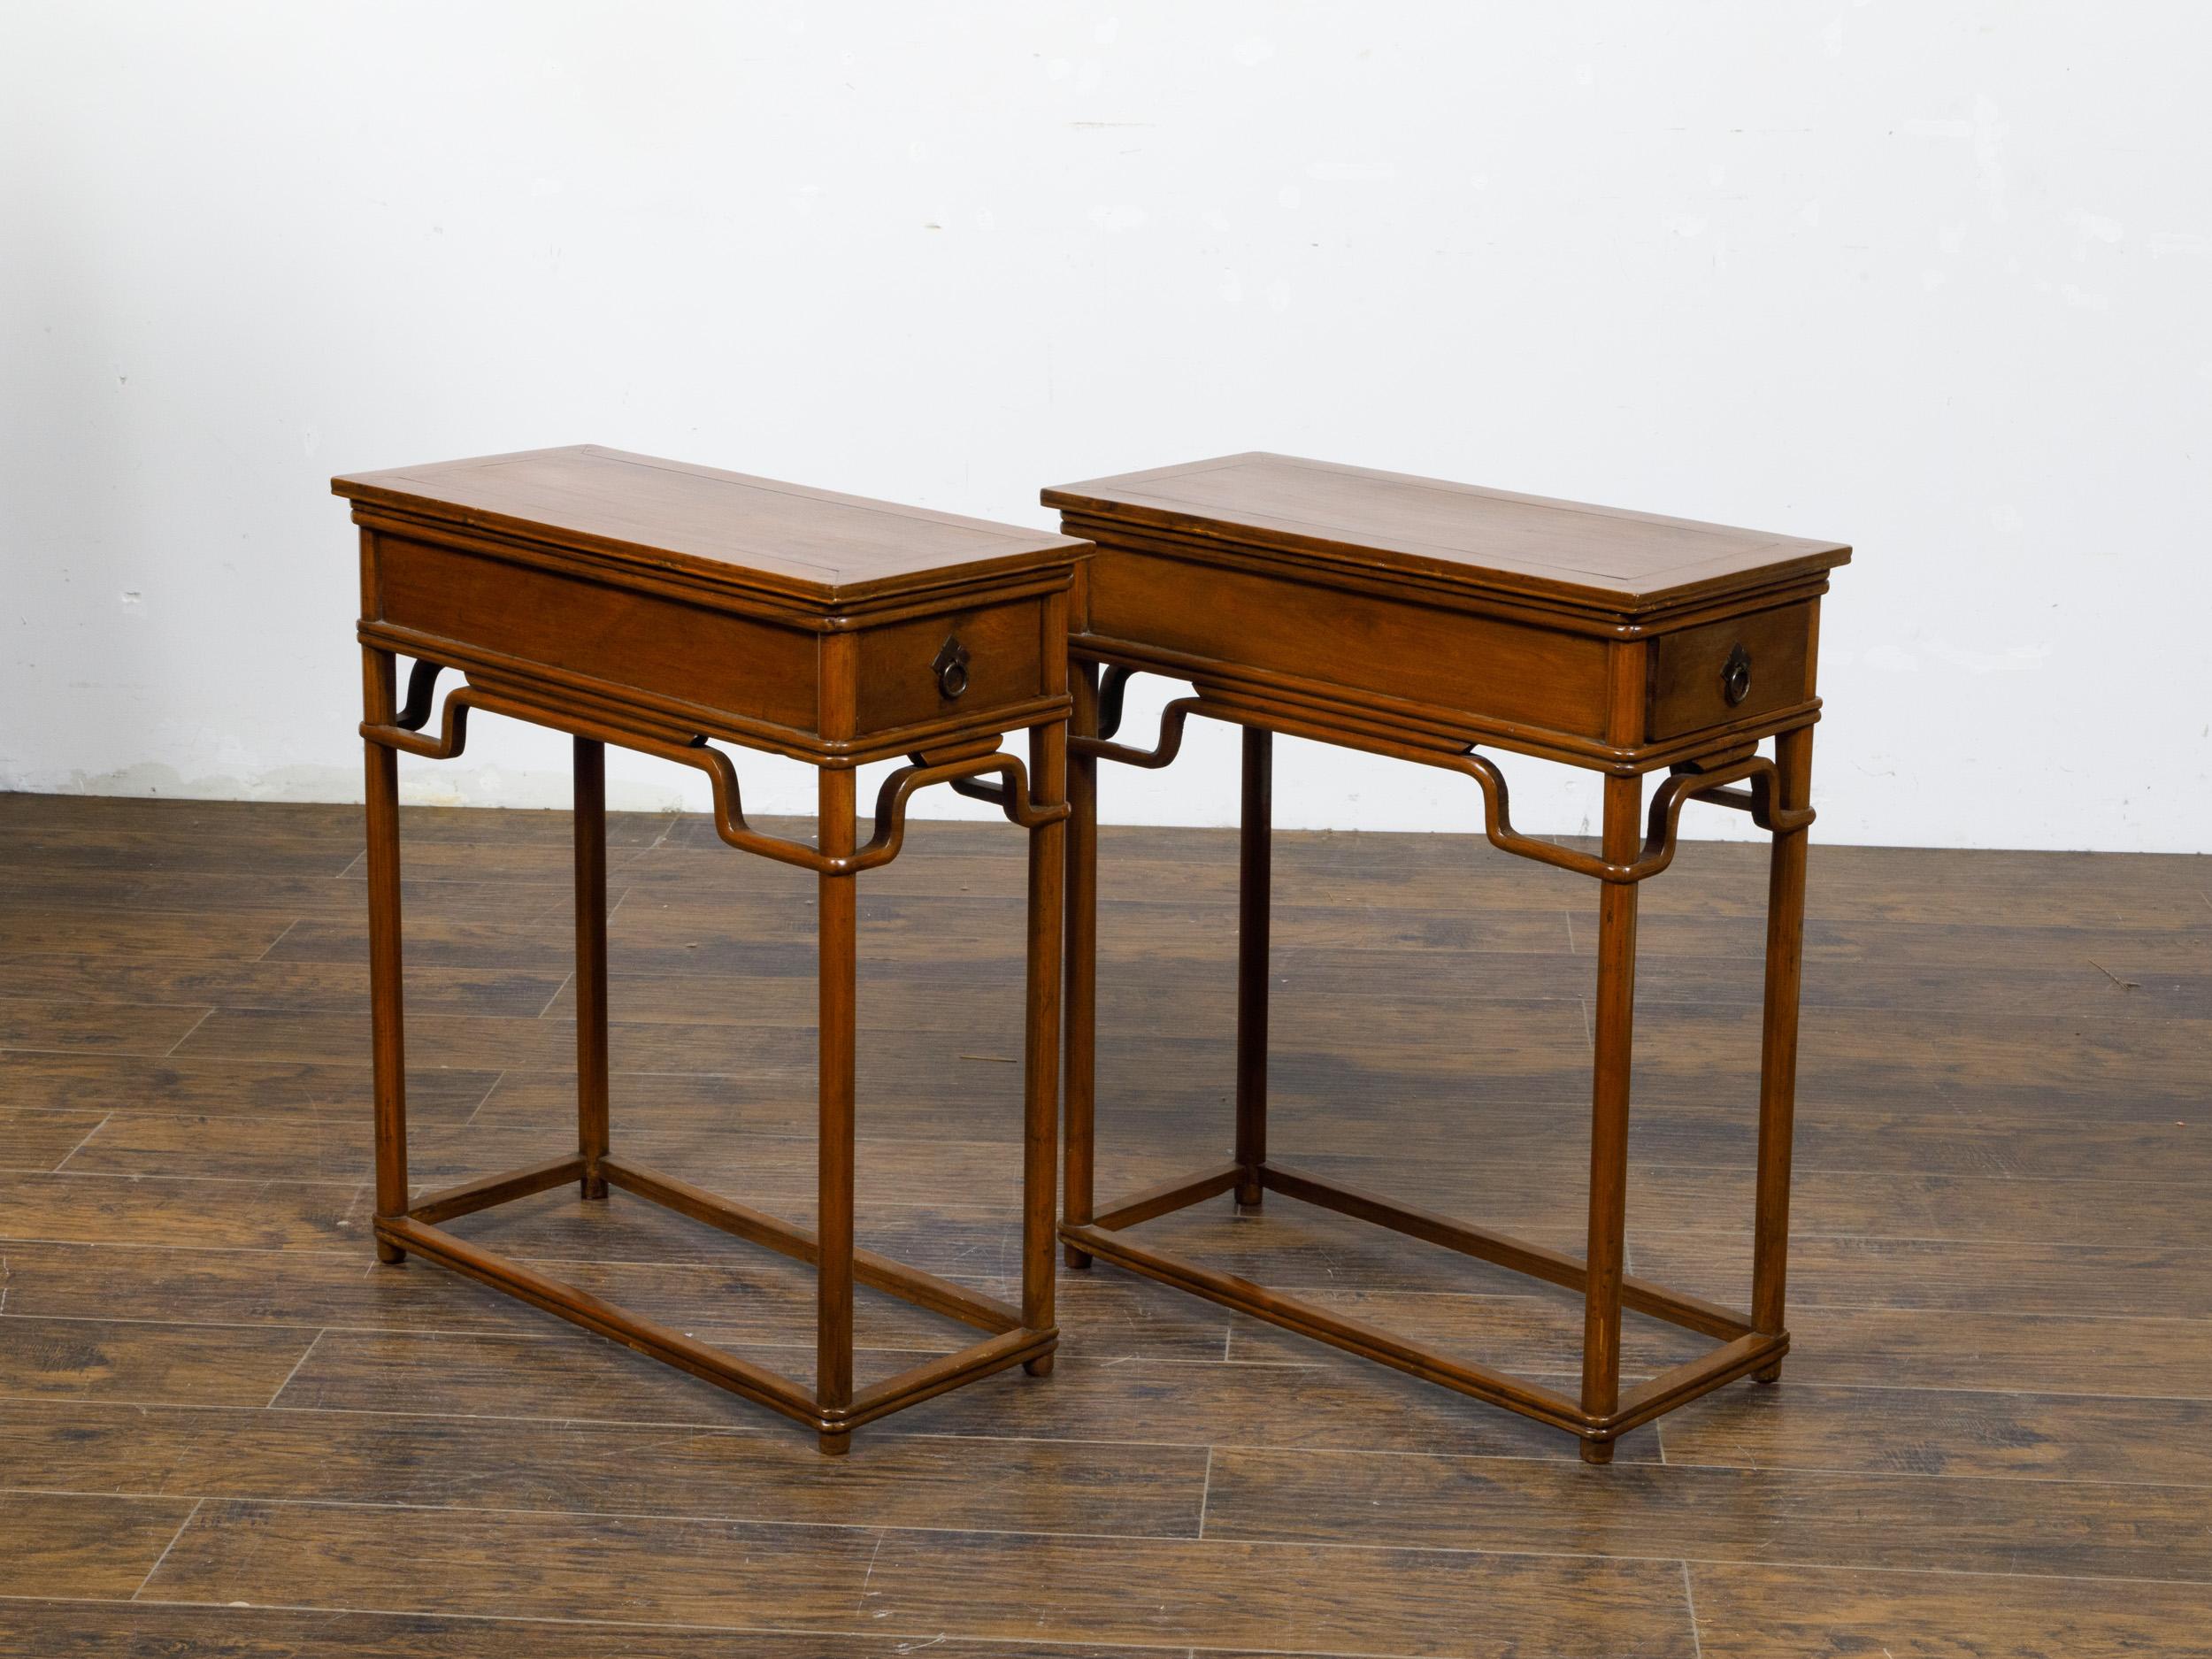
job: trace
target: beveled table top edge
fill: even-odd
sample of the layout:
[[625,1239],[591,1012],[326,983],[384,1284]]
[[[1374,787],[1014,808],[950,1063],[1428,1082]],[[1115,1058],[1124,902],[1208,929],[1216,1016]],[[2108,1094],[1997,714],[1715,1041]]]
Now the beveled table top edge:
[[[330,480],[331,492],[363,509],[380,510],[501,540],[518,540],[634,568],[677,572],[708,584],[828,609],[853,602],[881,600],[1074,564],[1091,554],[1093,545],[1081,538],[584,443],[337,475]],[[439,475],[462,477],[466,470],[504,462],[571,456],[603,459],[728,482],[743,488],[881,514],[972,534],[979,542],[1003,541],[1006,547],[878,574],[848,578],[834,565],[793,553],[727,557],[586,530],[554,517],[519,515],[426,491]]]
[[[1262,451],[1246,451],[1047,488],[1041,492],[1041,503],[1071,514],[1192,537],[1263,559],[1275,554],[1382,577],[1406,572],[1475,593],[1534,597],[1586,608],[1597,614],[1629,616],[1741,590],[1768,589],[1793,578],[1809,577],[1851,562],[1849,544],[1744,529],[1740,527]],[[1224,469],[1245,461],[1264,462],[1636,525],[1712,534],[1732,543],[1708,561],[1684,561],[1641,582],[1532,561],[1479,562],[1463,551],[1406,535],[1356,535],[1335,527],[1262,512],[1211,511],[1146,488],[1175,478]]]

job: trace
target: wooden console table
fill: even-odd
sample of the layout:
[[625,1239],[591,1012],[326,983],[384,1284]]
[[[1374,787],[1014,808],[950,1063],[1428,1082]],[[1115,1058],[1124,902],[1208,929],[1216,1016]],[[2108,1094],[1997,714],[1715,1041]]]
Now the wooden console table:
[[[1060,1233],[1077,1267],[1096,1256],[1260,1318],[1572,1432],[1586,1462],[1607,1463],[1619,1434],[1746,1374],[1773,1381],[1787,1348],[1784,1293],[1801,947],[1819,597],[1848,548],[1277,456],[1249,453],[1044,490],[1067,531],[1098,546],[1076,584],[1069,852],[1065,1215]],[[1502,850],[1590,876],[1600,883],[1587,1256],[1583,1260],[1284,1168],[1266,1154],[1267,958],[1271,734],[1279,731],[1461,772],[1480,790],[1486,838]],[[1243,726],[1243,801],[1234,1162],[1100,1207],[1093,1195],[1096,761],[1165,766],[1194,713]],[[1671,861],[1680,810],[1692,800],[1740,809],[1771,833],[1751,1311],[1739,1312],[1624,1275],[1624,1237],[1638,886]],[[1269,1189],[1582,1292],[1586,1328],[1578,1399],[1443,1355],[1366,1324],[1136,1242],[1125,1229],[1223,1193],[1250,1207]],[[1563,762],[1602,774],[1602,843],[1594,855],[1513,829],[1503,771],[1476,746]],[[1717,1339],[1713,1350],[1622,1394],[1618,1381],[1623,1306]],[[1125,682],[1140,671],[1191,682],[1195,695],[1170,703],[1151,749],[1115,744]],[[1645,810],[1644,776],[1666,772]]]
[[[1053,1228],[1067,678],[1066,597],[1085,544],[1062,537],[586,446],[495,457],[334,479],[360,526],[378,1253],[388,1263],[414,1252],[815,1427],[824,1452],[844,1452],[856,1425],[1017,1363],[1042,1376],[1055,1350]],[[609,741],[705,772],[718,833],[734,848],[816,872],[819,909],[819,1155],[818,1229],[798,1228],[616,1156],[610,1150],[603,748]],[[1022,1303],[1018,1308],[854,1247],[856,877],[897,856],[913,792],[939,782],[999,806],[1029,837]],[[459,755],[472,709],[569,732],[574,739],[579,1130],[575,1153],[441,1192],[411,1196],[406,1168],[396,754]],[[811,1390],[458,1237],[441,1223],[574,1180],[591,1200],[616,1187],[818,1268],[817,1375]],[[856,1392],[852,1363],[856,1281],[992,1333],[979,1343]],[[818,767],[818,829],[812,845],[756,830],[743,818],[734,768],[716,741],[793,757]],[[856,766],[908,756],[881,785],[870,840],[857,842]],[[432,737],[435,680],[444,667],[466,676],[444,699]],[[999,748],[1004,733],[1027,730],[1030,765]],[[413,658],[403,707],[397,699],[396,657]]]

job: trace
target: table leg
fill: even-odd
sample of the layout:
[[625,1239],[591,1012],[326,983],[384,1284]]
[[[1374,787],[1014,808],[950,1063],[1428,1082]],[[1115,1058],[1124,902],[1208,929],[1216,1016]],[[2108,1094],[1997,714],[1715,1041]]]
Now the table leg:
[[1263,1192],[1259,1171],[1266,1158],[1266,1141],[1271,883],[1272,733],[1258,726],[1242,728],[1242,792],[1240,853],[1237,1047],[1234,1157],[1242,1171],[1233,1196],[1240,1208],[1259,1207]]
[[[367,741],[365,748],[365,859],[368,897],[376,1216],[381,1219],[403,1217],[409,1206],[404,1070],[401,875],[396,750],[381,743]],[[365,718],[370,725],[390,725],[396,714],[395,657],[388,651],[364,649]],[[375,1244],[378,1259],[389,1264],[404,1261],[404,1250],[380,1239]]]
[[[1065,823],[1064,941],[1064,1216],[1071,1225],[1088,1225],[1094,1217],[1096,929],[1097,759],[1077,752],[1067,758],[1065,787],[1071,811]],[[1098,668],[1092,663],[1071,664],[1071,716],[1066,731],[1070,736],[1095,736],[1098,725]],[[1064,1260],[1072,1270],[1090,1267],[1093,1256],[1070,1244]]]
[[[1025,1132],[1022,1304],[1024,1326],[1033,1331],[1050,1329],[1055,1322],[1055,1294],[1058,1078],[1061,1056],[1060,1013],[1064,824],[1058,819],[1033,827],[1029,833],[1025,1071]],[[1066,788],[1066,726],[1056,722],[1030,730],[1031,797],[1033,805],[1051,808],[1062,803]],[[1054,1358],[1048,1353],[1024,1363],[1033,1377],[1049,1374]]]
[[588,1163],[580,1182],[581,1196],[588,1200],[606,1198],[608,1188],[598,1164],[609,1151],[609,1065],[604,745],[596,740],[574,738],[573,818],[577,957],[576,971],[579,1151]]
[[[1785,1298],[1808,830],[1801,828],[1773,836],[1768,907],[1754,1252],[1752,1316],[1755,1332],[1771,1335],[1785,1330]],[[1809,805],[1812,728],[1808,726],[1777,736],[1776,809],[1800,811]],[[1779,1361],[1753,1374],[1760,1383],[1779,1380]]]
[[[855,1094],[856,941],[856,879],[852,874],[818,876],[818,1318],[816,1402],[825,1409],[842,1409],[851,1403],[853,1378]],[[818,846],[827,856],[849,856],[855,843],[856,773],[849,767],[818,772]],[[822,1432],[819,1449],[833,1455],[849,1450],[849,1430]]]
[[[1638,894],[1635,883],[1606,881],[1601,885],[1594,1019],[1594,1049],[1584,1346],[1580,1404],[1586,1416],[1605,1417],[1617,1409],[1622,1279],[1624,1269],[1624,1227]],[[1609,863],[1632,863],[1641,834],[1642,780],[1609,777],[1604,780],[1602,848]],[[1612,1443],[1585,1440],[1580,1448],[1584,1461],[1599,1464],[1612,1461]]]

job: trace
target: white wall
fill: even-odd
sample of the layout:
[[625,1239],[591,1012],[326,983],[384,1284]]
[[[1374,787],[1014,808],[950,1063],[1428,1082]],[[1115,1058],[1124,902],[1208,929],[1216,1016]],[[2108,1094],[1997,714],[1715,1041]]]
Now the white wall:
[[[1235,449],[1266,448],[1854,541],[1826,610],[1817,790],[1828,840],[2212,849],[2212,674],[2206,651],[2212,389],[2212,19],[2193,1],[1305,5],[1107,0],[1096,4],[167,4],[0,0],[0,788],[329,799],[358,796],[353,540],[331,472],[586,440],[1040,525],[1039,485]],[[1465,826],[1476,804],[1463,781],[1300,745],[1279,763],[1282,821],[1362,827]],[[408,773],[417,798],[534,805],[565,801],[565,743],[487,720],[465,761]],[[1174,772],[1111,777],[1110,817],[1221,823],[1233,812],[1232,739],[1217,727]],[[1508,762],[1529,825],[1574,830],[1595,803],[1586,779]],[[618,805],[674,802],[693,777],[633,757],[616,764]],[[798,768],[749,764],[753,805],[811,807]]]

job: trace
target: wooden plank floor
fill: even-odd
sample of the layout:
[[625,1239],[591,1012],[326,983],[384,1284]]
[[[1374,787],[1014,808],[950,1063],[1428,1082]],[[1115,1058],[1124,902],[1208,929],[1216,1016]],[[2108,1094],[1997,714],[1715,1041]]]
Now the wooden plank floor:
[[[1809,933],[1791,1356],[1780,1388],[1737,1386],[1627,1438],[1612,1469],[1584,1468],[1561,1437],[1105,1268],[1061,1278],[1064,1348],[1051,1379],[995,1378],[867,1430],[841,1462],[763,1412],[432,1268],[370,1261],[364,896],[354,810],[0,795],[0,1654],[26,1655],[955,1655],[1292,1652],[1309,1655],[2065,1655],[2212,1653],[2212,859],[1816,849]],[[1299,834],[1279,837],[1274,1146],[1293,1161],[1578,1251],[1594,897],[1588,885],[1453,837]],[[722,848],[697,819],[618,818],[611,829],[617,1146],[799,1219],[811,1210],[811,879]],[[897,864],[863,881],[860,1214],[864,1242],[1002,1293],[1016,1271],[1022,838],[1005,826],[919,826]],[[410,811],[405,824],[415,1179],[442,1185],[572,1146],[567,820],[558,814]],[[1707,1296],[1746,1298],[1763,881],[1756,848],[1698,843],[1643,891],[1631,1269]],[[1222,1160],[1230,1135],[1235,842],[1224,832],[1108,830],[1102,871],[1102,1149],[1108,1193]],[[1572,1375],[1579,1317],[1559,1294],[1273,1198],[1259,1217],[1215,1203],[1150,1229],[1190,1252],[1532,1376]],[[553,1194],[456,1225],[710,1340],[807,1374],[811,1286],[802,1270],[618,1195],[605,1207]],[[863,1297],[864,1376],[960,1344],[964,1333],[883,1298]],[[1678,1333],[1632,1318],[1625,1352],[1640,1375],[1686,1353]]]

